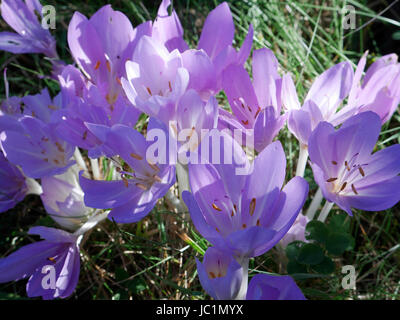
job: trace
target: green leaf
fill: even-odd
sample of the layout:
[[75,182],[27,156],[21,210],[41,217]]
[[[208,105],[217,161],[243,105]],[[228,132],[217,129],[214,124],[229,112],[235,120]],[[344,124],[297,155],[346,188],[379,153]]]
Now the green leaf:
[[325,274],[329,274],[335,271],[335,265],[333,262],[330,258],[325,256],[321,263],[316,265],[314,265],[313,264],[312,269],[319,273]]
[[285,251],[286,251],[287,258],[290,260],[297,261],[300,251],[301,247],[306,243],[299,241],[294,241],[287,246]]
[[354,242],[352,241],[352,237],[348,234],[337,232],[332,232],[328,237],[326,245],[326,248],[329,253],[335,255],[341,255],[347,250],[351,250],[354,245]]
[[329,231],[326,225],[319,221],[313,220],[308,223],[306,227],[306,231],[307,235],[306,234],[306,239],[310,240],[314,240],[322,244],[325,244],[329,233]]
[[313,265],[315,265],[321,263],[324,258],[324,254],[322,248],[315,244],[308,243],[301,247],[297,261],[302,264]]
[[348,217],[347,214],[339,214],[332,216],[332,217],[329,222],[328,227],[330,231],[335,232],[349,232],[350,224],[350,223],[349,219],[345,219]]
[[308,272],[306,266],[295,261],[292,260],[288,262],[287,268],[287,272],[290,274],[303,274]]

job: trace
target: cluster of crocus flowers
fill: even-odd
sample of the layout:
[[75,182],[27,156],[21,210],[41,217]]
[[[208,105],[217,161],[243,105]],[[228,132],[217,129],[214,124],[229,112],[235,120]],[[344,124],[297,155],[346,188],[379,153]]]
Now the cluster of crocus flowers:
[[[27,292],[30,297],[41,296],[46,299],[65,298],[73,294],[79,278],[80,256],[83,235],[105,218],[121,223],[135,223],[146,217],[165,195],[180,211],[188,209],[195,228],[210,244],[201,263],[197,258],[199,279],[206,292],[215,299],[306,299],[293,279],[286,275],[257,274],[249,281],[249,260],[266,253],[279,243],[284,246],[295,240],[305,240],[304,229],[310,218],[301,213],[308,194],[308,184],[302,176],[309,156],[315,179],[328,203],[334,203],[350,214],[352,208],[369,211],[385,210],[400,200],[399,185],[400,154],[398,145],[373,153],[382,124],[390,119],[400,102],[400,68],[395,55],[384,56],[372,64],[363,77],[367,54],[362,57],[355,72],[349,62],[341,62],[322,73],[313,83],[301,106],[290,74],[281,75],[278,60],[270,49],[264,48],[252,51],[254,27],[250,26],[241,48],[233,48],[235,26],[228,4],[224,2],[211,11],[205,22],[196,48],[190,48],[183,38],[184,32],[176,12],[169,14],[170,0],[163,0],[154,21],[147,21],[134,28],[127,16],[106,5],[89,18],[76,11],[68,26],[68,44],[75,64],[53,63],[53,76],[59,83],[60,93],[52,98],[47,90],[20,98],[9,96],[9,85],[5,76],[6,98],[0,105],[0,208],[2,212],[11,209],[28,194],[39,194],[47,212],[57,224],[57,228],[34,227],[29,232],[40,236],[43,240],[23,247],[0,261],[0,283],[29,277]],[[41,53],[52,59],[58,59],[54,40],[49,31],[40,28],[41,6],[38,0],[14,1],[3,0],[1,5],[3,18],[18,33],[0,32],[0,49],[16,53]],[[286,158],[282,144],[276,138],[285,125],[301,143],[297,175],[286,182]],[[222,91],[226,94],[228,105],[221,106],[215,95]],[[147,114],[144,131],[136,126],[141,113]],[[42,280],[53,273],[55,280],[53,286]],[[251,55],[252,75],[244,66]],[[178,182],[179,198],[170,189]]]

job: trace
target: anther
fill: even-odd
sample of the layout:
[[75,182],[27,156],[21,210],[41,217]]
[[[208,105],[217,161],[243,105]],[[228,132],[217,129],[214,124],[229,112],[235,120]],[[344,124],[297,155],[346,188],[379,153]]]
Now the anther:
[[214,209],[217,211],[221,212],[222,210],[222,209],[218,207],[215,203],[212,203],[213,210]]

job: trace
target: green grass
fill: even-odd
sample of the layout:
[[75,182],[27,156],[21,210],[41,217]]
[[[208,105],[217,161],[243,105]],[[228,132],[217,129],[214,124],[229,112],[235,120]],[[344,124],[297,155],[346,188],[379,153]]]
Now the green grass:
[[[137,224],[119,225],[106,221],[88,235],[83,248],[80,281],[76,292],[70,299],[202,299],[206,298],[196,275],[195,257],[200,257],[208,245],[194,229],[187,214],[177,215],[162,199],[149,217]],[[314,78],[327,68],[340,61],[349,60],[355,65],[365,50],[369,50],[368,64],[383,53],[374,36],[374,27],[385,27],[393,34],[400,29],[400,22],[387,16],[377,16],[378,9],[368,8],[368,1],[347,1],[338,0],[316,1],[276,1],[245,0],[241,1],[229,1],[236,25],[235,46],[241,45],[250,23],[255,27],[255,48],[267,47],[272,49],[280,62],[283,72],[290,72],[294,77],[300,99],[304,97]],[[351,231],[356,240],[355,249],[335,259],[336,271],[332,276],[312,278],[297,282],[309,299],[400,299],[400,245],[400,205],[385,212],[357,212],[351,220]],[[49,74],[50,64],[39,55],[15,55],[0,53],[0,69],[8,68],[11,95],[35,94],[47,86],[53,95],[58,92],[58,84],[45,76]],[[38,197],[30,196],[14,209],[0,215],[0,254],[5,255],[33,240],[25,232],[33,225],[53,225],[51,219],[46,215]],[[67,62],[72,63],[66,40],[66,30],[73,12],[77,10],[89,16],[109,1],[76,1],[57,0],[44,2],[55,5],[57,12],[57,27],[55,31],[60,56]],[[192,48],[196,46],[205,17],[220,1],[175,0],[174,4],[185,30],[185,38]],[[134,25],[155,17],[159,1],[141,1],[121,0],[112,2],[113,8],[123,11],[131,20]],[[276,263],[279,252],[272,250],[266,254],[251,261],[252,274],[260,272],[283,273],[285,268]],[[395,115],[383,128],[378,149],[400,142],[400,116],[397,111]],[[294,175],[298,152],[298,142],[284,129],[279,137],[285,149],[288,161],[288,178]],[[341,288],[341,265],[354,265],[358,274],[357,290],[346,291]],[[356,8],[357,27],[363,27],[355,32],[343,30],[340,11],[348,3]],[[25,298],[25,281],[0,285],[0,298]],[[318,189],[312,178],[312,171],[307,167],[306,175],[312,194]],[[4,86],[0,86],[0,98],[5,98]],[[379,4],[384,8],[389,4],[383,1]],[[335,206],[331,215],[340,211]]]

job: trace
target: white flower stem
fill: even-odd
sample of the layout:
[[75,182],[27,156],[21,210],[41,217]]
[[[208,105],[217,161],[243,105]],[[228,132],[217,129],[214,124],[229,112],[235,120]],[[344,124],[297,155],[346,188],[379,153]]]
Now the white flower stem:
[[333,202],[329,202],[327,200],[318,218],[318,221],[325,222],[326,219],[328,215],[334,204]]
[[171,189],[166,193],[165,197],[178,211],[179,212],[186,212],[187,210],[185,205],[174,193]]
[[307,163],[308,157],[308,150],[307,146],[301,144],[300,147],[299,157],[298,160],[296,172],[296,176],[298,176],[303,177]]
[[28,189],[27,194],[31,194],[38,195],[40,196],[43,192],[43,190],[40,184],[35,180],[31,178],[26,178],[25,182]]
[[91,167],[94,179],[96,180],[100,180],[101,178],[101,176],[99,166],[98,159],[90,159]]
[[87,222],[82,225],[79,229],[74,232],[74,235],[79,236],[83,235],[85,233],[96,226],[98,223],[106,219],[109,213],[109,211],[104,212],[99,214],[100,210],[96,210],[96,212],[89,218]]
[[179,195],[179,196],[182,200],[182,192],[185,191],[190,191],[189,179],[188,170],[188,166],[186,165],[182,165],[181,163],[177,162],[176,166],[176,170],[178,179]]
[[314,196],[312,201],[307,211],[306,215],[309,220],[315,219],[314,218],[316,213],[321,204],[321,202],[323,199],[323,195],[321,190],[320,187]]
[[79,165],[80,170],[85,170],[83,171],[88,172],[88,170],[86,164],[78,147],[76,147],[75,150],[74,154],[75,162],[76,160],[78,167]]
[[240,289],[236,297],[235,296],[235,300],[246,300],[247,293],[248,287],[248,274],[249,262],[249,258],[245,257],[240,260],[242,261],[238,261],[242,267],[243,273],[242,281]]

